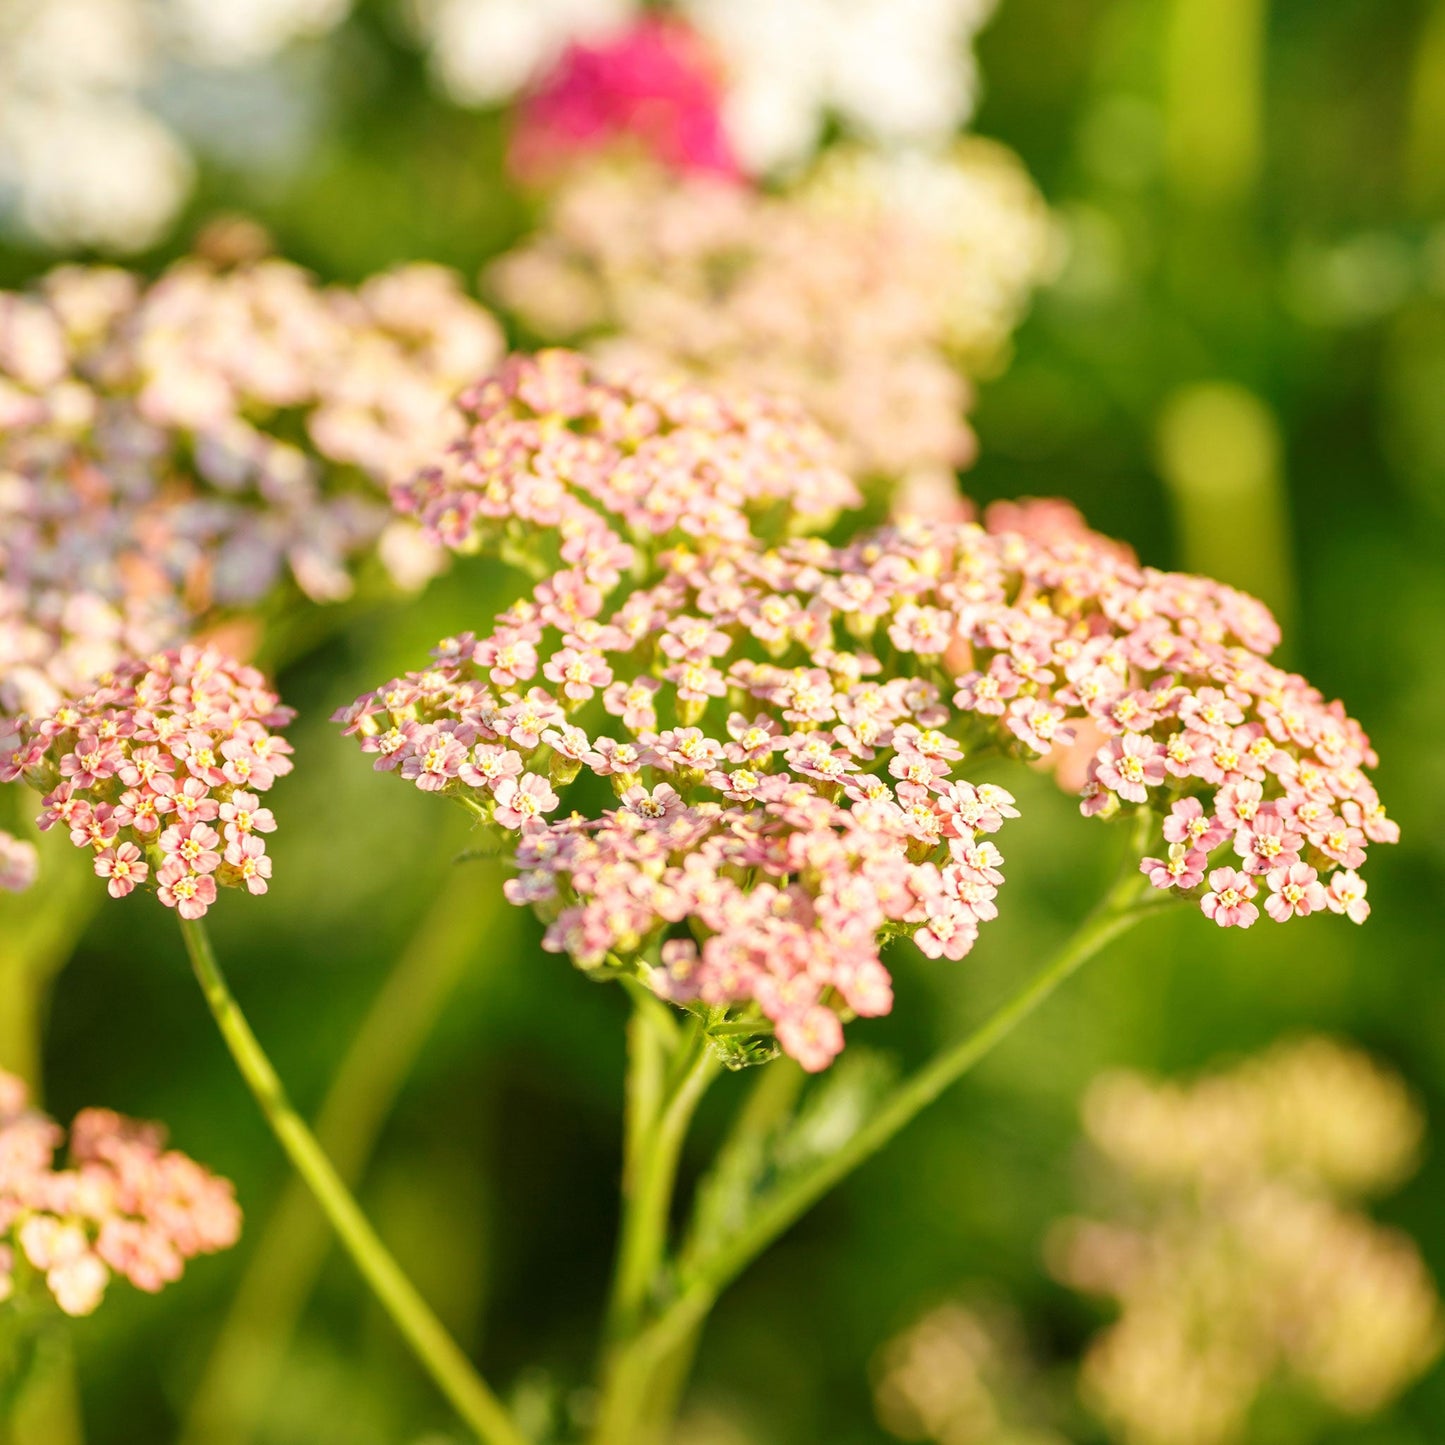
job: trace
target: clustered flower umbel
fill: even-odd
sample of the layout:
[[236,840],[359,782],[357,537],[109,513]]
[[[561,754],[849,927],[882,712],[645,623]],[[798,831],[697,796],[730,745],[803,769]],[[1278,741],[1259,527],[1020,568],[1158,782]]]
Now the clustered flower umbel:
[[387,487],[436,454],[454,433],[451,394],[499,356],[500,333],[488,314],[462,294],[451,274],[433,266],[406,266],[352,289],[319,287],[297,267],[270,260],[224,269],[193,259],[179,263],[148,288],[127,271],[98,267],[60,267],[29,293],[0,293],[0,744],[24,717],[46,716],[122,661],[177,644],[220,612],[263,605],[289,578],[318,603],[343,599],[373,548],[394,582],[409,588],[426,580],[444,555],[387,508]]
[[44,794],[40,829],[65,828],[75,846],[88,851],[112,898],[123,898],[141,886],[153,888],[162,903],[187,920],[203,917],[222,885],[264,894],[272,871],[264,840],[277,824],[258,796],[292,768],[289,744],[272,731],[292,720],[257,670],[230,661],[210,647],[188,646],[121,665],[84,696],[63,704],[47,718],[27,724],[0,754],[0,783],[22,779]]
[[1416,1168],[1425,1125],[1419,1106],[1399,1078],[1347,1044],[1309,1037],[1185,1084],[1114,1072],[1095,1082],[1085,1099],[1084,1116],[1089,1139],[1108,1170],[1114,1205],[1107,1217],[1070,1221],[1055,1231],[1050,1247],[1056,1273],[1078,1289],[1113,1297],[1121,1314],[1090,1346],[1080,1375],[1084,1396],[1130,1445],[1223,1445],[1245,1437],[1253,1401],[1272,1377],[1284,1377],[1345,1413],[1364,1416],[1378,1411],[1433,1363],[1445,1342],[1445,1312],[1418,1249],[1406,1235],[1376,1225],[1357,1202],[1395,1187]]
[[180,1152],[165,1150],[161,1127],[134,1121],[105,1109],[86,1109],[76,1116],[70,1129],[69,1167],[56,1168],[55,1156],[66,1134],[50,1117],[30,1107],[23,1082],[0,1070],[0,1302],[11,1299],[33,1279],[41,1279],[63,1312],[82,1316],[97,1308],[113,1272],[151,1293],[180,1278],[187,1259],[231,1247],[239,1236],[240,1214],[231,1186]]
[[[933,956],[963,957],[995,908],[1002,859],[989,837],[1015,811],[1007,791],[959,775],[965,754],[998,750],[1029,759],[1052,756],[1082,723],[1102,735],[1081,806],[1087,815],[1149,810],[1162,819],[1166,857],[1141,864],[1156,886],[1192,893],[1217,924],[1247,923],[1248,897],[1263,879],[1277,920],[1325,907],[1361,920],[1367,910],[1357,869],[1366,844],[1395,836],[1362,769],[1375,761],[1358,723],[1265,658],[1278,633],[1263,605],[1216,582],[1142,568],[1084,535],[1044,539],[954,523],[903,522],[839,547],[787,533],[848,499],[847,483],[821,466],[810,427],[758,402],[741,412],[688,388],[605,380],[578,357],[556,352],[516,359],[465,401],[473,426],[445,464],[399,489],[399,503],[449,546],[530,547],[542,581],[486,634],[445,640],[430,669],[395,680],[337,714],[381,769],[464,802],[484,821],[517,835],[513,902],[534,904],[548,921],[547,946],[592,969],[646,956],[645,977],[664,996],[718,1010],[729,1024],[765,1016],[783,1048],[813,1069],[825,1066],[843,1044],[838,1014],[880,1014],[892,1003],[879,942],[902,932]],[[584,773],[609,780],[618,807],[557,816],[563,791]],[[787,509],[771,548],[758,541],[760,501]],[[1209,865],[1233,850],[1243,870]]]
[[676,369],[705,384],[756,387],[798,398],[841,445],[849,474],[886,489],[908,479],[948,477],[972,461],[977,445],[966,418],[972,399],[969,378],[995,365],[1032,289],[1049,268],[1053,238],[1046,208],[1015,156],[990,142],[970,138],[946,156],[884,159],[839,153],[784,193],[761,193],[706,174],[675,177],[660,167],[605,160],[575,167],[558,186],[537,235],[493,265],[487,279],[502,303],[539,339],[576,345],[635,368]]
[[385,490],[441,450],[453,433],[452,395],[501,356],[500,329],[443,268],[415,264],[374,278],[355,290],[319,287],[305,271],[273,259],[227,269],[186,259],[147,287],[127,271],[62,266],[29,293],[0,293],[0,585],[20,590],[26,618],[61,610],[54,598],[92,592],[112,608],[137,595],[172,594],[190,615],[209,605],[252,606],[288,573],[312,600],[333,602],[351,593],[354,565],[382,538],[382,558],[396,578],[408,584],[433,565],[389,518]]

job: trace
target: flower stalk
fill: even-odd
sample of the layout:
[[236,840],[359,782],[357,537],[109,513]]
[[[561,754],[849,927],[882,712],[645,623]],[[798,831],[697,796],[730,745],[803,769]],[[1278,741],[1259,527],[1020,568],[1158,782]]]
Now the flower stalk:
[[[656,1416],[656,1393],[675,1394],[677,1361],[688,1361],[700,1328],[722,1290],[786,1230],[853,1171],[879,1151],[941,1094],[1000,1045],[1083,965],[1142,918],[1170,905],[1142,900],[1148,885],[1139,874],[1127,870],[1098,906],[1044,966],[977,1028],[947,1047],[895,1089],[848,1142],[763,1198],[738,1228],[707,1248],[696,1242],[684,1251],[674,1296],[641,1327],[631,1332],[611,1355],[594,1445],[650,1445],[666,1423]],[[735,1136],[729,1149],[745,1147],[746,1141]]]
[[628,1037],[629,1053],[623,1188],[623,1219],[605,1333],[602,1398],[593,1434],[596,1445],[641,1445],[641,1418],[648,1404],[647,1376],[632,1368],[631,1343],[643,1326],[666,1259],[670,1216],[681,1149],[697,1105],[721,1067],[696,1019],[680,1030],[663,1003],[638,987]]
[[476,1436],[487,1445],[528,1445],[502,1405],[414,1287],[375,1232],[320,1145],[289,1100],[279,1077],[229,990],[203,922],[181,918],[180,925],[195,975],[231,1055],[287,1156],[316,1199],[354,1263],[431,1378]]
[[[338,1067],[316,1119],[314,1133],[342,1179],[354,1190],[407,1076],[468,966],[477,962],[477,940],[485,926],[495,938],[497,898],[488,887],[485,865],[480,879],[475,869],[454,868],[374,1000]],[[243,1445],[250,1439],[298,1321],[324,1264],[330,1235],[304,1181],[293,1175],[249,1255],[247,1268],[190,1405],[182,1445]]]

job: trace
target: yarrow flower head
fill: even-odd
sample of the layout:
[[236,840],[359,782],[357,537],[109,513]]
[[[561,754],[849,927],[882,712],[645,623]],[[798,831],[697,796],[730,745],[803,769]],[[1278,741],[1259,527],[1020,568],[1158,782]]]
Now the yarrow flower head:
[[0,1070],[0,1302],[9,1301],[39,1280],[66,1314],[87,1315],[98,1306],[113,1273],[151,1293],[180,1278],[186,1260],[232,1246],[240,1233],[240,1214],[230,1185],[181,1153],[164,1150],[164,1133],[157,1125],[134,1122],[108,1110],[90,1108],[77,1115],[70,1129],[69,1166],[56,1168],[55,1153],[65,1142],[65,1132],[47,1116],[29,1107],[24,1083]]
[[[227,269],[194,259],[180,261],[148,287],[126,271],[68,266],[46,275],[32,293],[0,293],[0,581],[11,587],[55,589],[57,613],[69,593],[93,591],[114,607],[125,597],[170,595],[190,613],[200,604],[250,605],[288,576],[314,600],[333,601],[352,591],[354,565],[384,537],[382,561],[399,581],[410,582],[428,564],[386,510],[386,489],[444,446],[452,433],[451,398],[464,382],[495,363],[502,349],[499,327],[442,268],[411,265],[372,279],[357,289],[322,288],[300,268],[269,258]],[[46,608],[30,603],[25,615],[44,618]]]
[[22,718],[47,715],[124,660],[178,644],[202,625],[293,584],[315,602],[347,597],[365,560],[374,552],[394,583],[414,588],[435,573],[445,556],[387,506],[387,488],[436,454],[455,432],[453,393],[499,357],[502,337],[494,321],[441,268],[411,265],[372,279],[356,290],[320,287],[300,269],[272,259],[225,268],[187,259],[147,287],[126,271],[101,267],[59,267],[28,293],[0,293],[0,757]]
[[730,178],[739,176],[738,164],[722,125],[720,71],[702,38],[678,18],[645,15],[619,33],[591,42],[574,40],[519,108],[510,156],[514,170],[526,178],[543,178],[582,156],[629,143],[677,172],[702,172]]
[[510,357],[498,373],[464,392],[459,403],[468,428],[441,463],[394,489],[397,508],[419,518],[428,536],[456,549],[489,544],[512,558],[524,552],[535,569],[568,568],[548,585],[547,605],[583,619],[595,614],[602,597],[643,553],[684,538],[744,544],[770,521],[776,529],[822,527],[859,499],[855,487],[838,469],[824,433],[789,403],[754,394],[718,395],[675,381],[611,372],[574,353],[555,350]]
[[[718,474],[704,466],[660,500],[640,487],[603,388],[573,401],[587,374],[578,359],[552,353],[480,391],[479,422],[449,470],[424,477],[402,497],[439,535],[465,547],[523,521],[561,546],[559,564],[485,634],[447,638],[427,669],[395,679],[336,715],[379,769],[460,801],[482,822],[511,835],[518,873],[506,892],[547,920],[546,946],[592,971],[635,971],[655,989],[738,1037],[753,1023],[809,1068],[823,1068],[842,1046],[841,1020],[891,1007],[882,943],[906,934],[930,957],[962,958],[995,910],[1002,860],[991,837],[1016,811],[1006,790],[963,773],[979,751],[1056,763],[1082,733],[1093,747],[1081,808],[1087,814],[1135,813],[1164,831],[1164,855],[1140,863],[1151,884],[1192,898],[1221,926],[1252,924],[1265,885],[1275,921],[1326,909],[1364,917],[1363,885],[1354,871],[1367,843],[1395,836],[1364,770],[1375,761],[1360,727],[1301,680],[1264,660],[1278,633],[1262,604],[1209,580],[1148,570],[1085,531],[995,532],[957,521],[905,521],[842,545],[753,532],[752,489],[736,481],[710,528],[695,523],[715,498]],[[537,419],[543,408],[585,421],[579,430]],[[612,429],[604,447],[585,446],[602,415]],[[598,808],[593,779],[604,780],[614,805]],[[521,415],[512,393],[538,396]]]
[[263,836],[276,828],[274,817],[257,798],[292,768],[290,745],[272,731],[293,718],[255,669],[232,662],[213,649],[189,645],[119,666],[88,693],[23,728],[12,751],[0,759],[0,783],[22,778],[44,795],[40,829],[65,828],[75,846],[88,851],[112,898],[123,898],[141,886],[153,888],[163,904],[187,919],[201,918],[224,885],[264,894],[272,871]]

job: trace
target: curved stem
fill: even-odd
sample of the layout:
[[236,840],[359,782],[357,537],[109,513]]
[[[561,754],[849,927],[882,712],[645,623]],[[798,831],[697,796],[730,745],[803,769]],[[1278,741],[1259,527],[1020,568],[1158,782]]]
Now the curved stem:
[[743,1269],[831,1189],[896,1136],[918,1114],[998,1046],[1090,958],[1143,917],[1159,910],[1159,906],[1136,902],[1145,885],[1138,874],[1126,875],[1042,969],[978,1028],[943,1050],[900,1085],[846,1144],[797,1177],[781,1184],[735,1234],[695,1261],[677,1296],[632,1342],[630,1368],[646,1376],[674,1351],[684,1348],[720,1293]]
[[[485,922],[495,929],[496,893],[474,870],[455,868],[375,997],[338,1068],[317,1117],[315,1135],[342,1179],[355,1188],[403,1083],[467,965],[477,956],[477,939]],[[324,1263],[332,1237],[305,1183],[293,1174],[263,1229],[191,1400],[182,1437],[183,1445],[243,1445],[254,1433],[286,1350]]]
[[312,1193],[372,1291],[410,1345],[417,1358],[465,1422],[486,1445],[528,1445],[502,1405],[413,1286],[370,1225],[316,1139],[291,1104],[274,1069],[229,991],[202,922],[181,920],[181,928],[196,977],[235,1062],[287,1156]]

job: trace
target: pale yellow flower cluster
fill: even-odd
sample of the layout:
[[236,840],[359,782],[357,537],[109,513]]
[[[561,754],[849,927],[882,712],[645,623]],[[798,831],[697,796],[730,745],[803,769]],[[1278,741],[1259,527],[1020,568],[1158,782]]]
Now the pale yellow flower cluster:
[[1356,1050],[1325,1038],[1290,1043],[1185,1086],[1121,1073],[1099,1079],[1085,1100],[1085,1129],[1107,1173],[1113,1205],[1104,1217],[1062,1223],[1051,1241],[1051,1263],[1065,1283],[1115,1300],[1119,1318],[1096,1338],[1082,1363],[1081,1394],[1126,1445],[1218,1445],[1247,1438],[1253,1404],[1271,1384],[1284,1383],[1347,1415],[1366,1416],[1382,1408],[1428,1368],[1445,1342],[1445,1317],[1433,1282],[1412,1240],[1369,1219],[1357,1201],[1401,1182],[1416,1160],[1423,1126],[1418,1106],[1400,1080]]
[[954,1301],[936,1307],[883,1347],[874,1366],[874,1404],[881,1425],[899,1440],[937,1445],[1066,1445],[1062,1438],[1048,1429],[1019,1421],[1020,1400],[1034,1391],[1033,1373],[1012,1317],[996,1309],[979,1308]]

